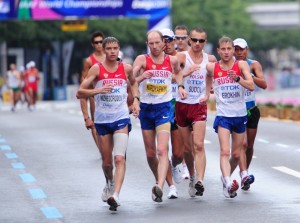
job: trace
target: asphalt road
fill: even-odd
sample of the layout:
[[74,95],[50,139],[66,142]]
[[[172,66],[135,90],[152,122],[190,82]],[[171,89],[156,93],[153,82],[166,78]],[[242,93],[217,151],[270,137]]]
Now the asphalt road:
[[[204,197],[190,198],[188,194],[188,181],[184,181],[180,184],[176,184],[179,194],[179,199],[168,200],[166,196],[168,189],[165,184],[163,202],[159,204],[152,201],[151,196],[151,189],[154,184],[154,179],[147,163],[138,119],[132,119],[133,127],[130,137],[127,155],[127,171],[123,187],[120,196],[121,205],[116,212],[109,212],[107,204],[101,201],[101,195],[105,182],[102,172],[100,156],[89,132],[85,129],[83,119],[80,113],[79,104],[75,102],[42,102],[34,112],[29,112],[25,107],[21,108],[15,113],[10,112],[8,107],[2,106],[0,110],[0,223],[39,223],[43,222],[90,223],[119,222],[123,223],[142,222],[172,223],[177,222],[252,222],[299,222],[300,212],[300,152],[299,123],[288,122],[266,119],[261,120],[255,148],[255,154],[250,171],[257,179],[248,192],[238,190],[238,196],[233,199],[227,199],[223,196],[220,178],[219,157],[219,146],[217,137],[212,128],[213,113],[209,113],[206,136],[207,169],[204,182],[205,190]],[[232,176],[240,182],[237,171]]]

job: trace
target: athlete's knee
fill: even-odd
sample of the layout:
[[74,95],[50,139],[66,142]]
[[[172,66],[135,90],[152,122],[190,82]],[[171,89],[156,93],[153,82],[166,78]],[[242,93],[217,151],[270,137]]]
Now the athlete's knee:
[[111,163],[104,163],[103,161],[102,167],[104,171],[105,172],[112,171],[113,167],[112,161]]
[[203,152],[204,150],[204,146],[203,142],[194,142],[194,152]]
[[220,156],[223,157],[230,157],[230,150],[228,149],[221,149]]
[[232,151],[231,156],[231,158],[236,160],[240,159],[240,151],[238,150],[234,151]]
[[154,147],[146,147],[146,155],[147,159],[151,159],[149,160],[154,159],[156,158],[156,148]]
[[123,156],[118,155],[114,157],[114,161],[116,166],[121,166],[125,165],[125,157]]
[[168,154],[168,149],[163,147],[159,147],[158,146],[157,151],[158,156],[167,156]]

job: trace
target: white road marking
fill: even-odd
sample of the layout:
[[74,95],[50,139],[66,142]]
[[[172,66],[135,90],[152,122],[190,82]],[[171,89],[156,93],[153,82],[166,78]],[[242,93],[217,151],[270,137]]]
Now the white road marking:
[[279,171],[290,175],[295,177],[300,178],[300,172],[294,170],[283,166],[278,166],[280,167],[273,167],[273,169],[275,169]]
[[257,139],[257,141],[264,143],[271,143],[269,141],[262,139]]
[[285,144],[277,143],[275,144],[278,146],[284,148],[288,148],[289,146]]

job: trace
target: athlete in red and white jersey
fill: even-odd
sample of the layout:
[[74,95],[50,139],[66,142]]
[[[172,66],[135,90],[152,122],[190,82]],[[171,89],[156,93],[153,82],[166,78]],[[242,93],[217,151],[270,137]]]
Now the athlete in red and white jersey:
[[[133,115],[137,117],[140,109],[139,104],[138,86],[136,81],[132,74],[132,66],[128,64],[118,62],[117,59],[120,48],[119,41],[113,37],[108,37],[103,40],[103,47],[105,54],[105,58],[103,63],[94,65],[89,69],[87,77],[83,80],[77,93],[77,98],[84,98],[95,97],[96,102],[95,121],[95,125],[98,135],[98,147],[100,151],[102,159],[102,167],[107,182],[102,194],[102,200],[107,202],[110,206],[110,210],[116,211],[119,205],[119,194],[124,180],[125,172],[125,159],[128,140],[128,135],[131,127],[127,104],[127,79],[130,84],[132,92],[135,95],[133,105]],[[113,166],[115,166],[115,172],[113,173]],[[91,85],[96,87],[90,89]],[[115,165],[112,164],[113,160]]]
[[[216,99],[216,104],[217,108],[216,112],[216,116],[235,117],[242,117],[247,114],[245,101],[244,96],[245,92],[245,88],[242,86],[228,75],[228,70],[222,70],[221,65],[220,67],[220,62],[215,63],[214,74],[214,92]],[[238,77],[243,78],[239,68],[239,62],[235,61],[232,67],[229,68],[230,71],[235,71]]]
[[[214,128],[218,135],[220,146],[220,166],[222,174],[221,178],[223,186],[223,192],[226,198],[233,198],[237,195],[236,191],[238,190],[239,186],[236,180],[231,181],[231,175],[239,163],[241,150],[243,146],[243,140],[245,136],[247,117],[244,95],[244,87],[251,91],[254,91],[254,84],[250,73],[250,69],[246,61],[236,61],[233,56],[234,50],[233,41],[229,37],[223,36],[219,41],[217,50],[221,60],[218,62],[207,64],[207,88],[211,88],[213,81],[214,88],[214,92],[216,96],[217,109],[214,124]],[[230,140],[230,134],[231,138],[232,143]]]
[[98,63],[99,68],[100,70],[97,82],[95,88],[101,88],[107,85],[113,85],[113,90],[108,94],[98,94],[94,96],[96,103],[96,107],[94,117],[94,123],[100,124],[101,123],[112,123],[118,120],[123,119],[129,118],[128,108],[127,103],[127,79],[126,74],[124,68],[124,64],[119,62],[117,70],[113,72],[106,70],[104,66]]
[[144,80],[140,82],[139,87],[140,95],[140,99],[142,103],[153,104],[157,104],[171,101],[172,97],[172,89],[170,86],[172,83],[172,66],[170,62],[170,56],[166,55],[164,57],[164,61],[160,64],[154,63],[149,55],[145,55],[146,64],[145,71],[151,71],[152,76],[148,79],[144,79]]
[[[87,75],[90,68],[95,64],[103,62],[105,58],[105,55],[102,46],[103,41],[104,37],[105,37],[103,33],[97,31],[92,34],[90,41],[91,44],[94,49],[94,52],[87,58],[84,61],[81,79],[81,83]],[[95,142],[98,148],[97,136],[97,132],[94,126],[94,120],[95,102],[93,97],[89,97],[91,98],[84,98],[80,99],[80,104],[82,112],[84,119],[85,125],[88,130],[91,129],[92,135]],[[90,86],[91,90],[94,86]],[[90,112],[88,111],[88,107],[90,108]],[[89,101],[89,106],[88,106],[88,101]]]
[[38,85],[39,77],[39,73],[34,61],[30,61],[29,64],[29,68],[26,72],[27,85],[29,100],[29,110],[33,110],[37,100]]
[[[163,51],[165,45],[162,34],[161,32],[152,30],[147,33],[147,46],[149,47],[150,51],[149,55],[139,55],[135,60],[133,66],[133,73],[137,80],[141,97],[141,111],[139,117],[141,124],[142,131],[146,152],[148,163],[155,178],[156,182],[152,189],[152,199],[156,202],[162,202],[163,191],[163,187],[167,174],[169,165],[168,152],[168,145],[170,134],[170,121],[174,115],[171,112],[172,88],[172,73],[173,73],[178,84],[182,86],[182,75],[177,58],[174,56],[165,55]],[[183,99],[186,95],[185,89],[180,88],[179,93]]]

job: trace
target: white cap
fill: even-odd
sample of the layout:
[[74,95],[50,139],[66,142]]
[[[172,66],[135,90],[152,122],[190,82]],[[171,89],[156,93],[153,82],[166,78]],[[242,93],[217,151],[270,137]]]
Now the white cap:
[[238,38],[233,41],[234,46],[238,46],[242,48],[243,48],[243,49],[248,47],[246,40],[245,40],[241,38]]
[[30,61],[29,63],[31,68],[35,67],[35,65],[36,65],[34,61]]
[[30,62],[26,64],[26,69],[30,69]]
[[161,29],[160,32],[162,33],[163,37],[174,38],[174,36],[175,36],[173,31],[172,30],[168,28],[163,28],[165,29]]

